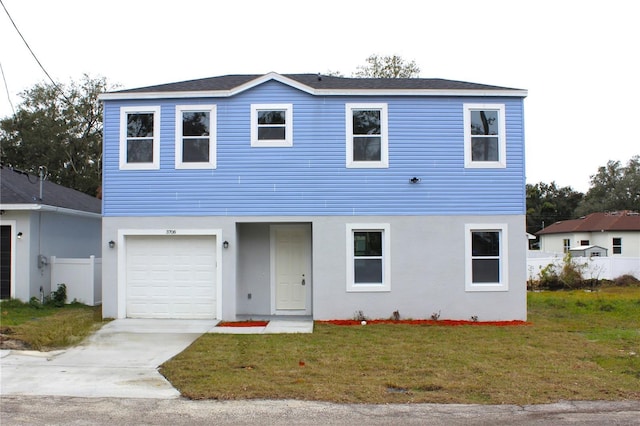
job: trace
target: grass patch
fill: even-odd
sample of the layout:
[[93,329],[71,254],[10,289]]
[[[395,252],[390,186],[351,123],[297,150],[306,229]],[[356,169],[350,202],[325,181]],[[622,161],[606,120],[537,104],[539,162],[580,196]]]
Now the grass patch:
[[185,351],[163,365],[160,370],[184,396],[194,399],[249,399],[253,398],[318,400],[355,403],[396,403],[423,402],[446,403],[521,404],[546,403],[561,400],[640,399],[640,287],[604,289],[590,294],[582,291],[529,293],[529,325],[507,327],[380,324],[351,327],[317,323],[313,334],[249,335],[205,334]]
[[26,348],[38,350],[49,350],[67,347],[77,344],[98,328],[102,321],[100,307],[92,307],[76,303],[72,303],[59,308],[52,305],[40,305],[36,306],[13,299],[0,303],[1,318],[0,323],[4,344],[7,340],[23,342]]

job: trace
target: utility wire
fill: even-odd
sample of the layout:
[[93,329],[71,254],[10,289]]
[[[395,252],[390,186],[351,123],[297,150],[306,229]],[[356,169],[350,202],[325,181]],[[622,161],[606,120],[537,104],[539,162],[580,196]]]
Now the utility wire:
[[73,105],[71,101],[57,83],[53,79],[44,67],[36,55],[33,51],[20,31],[17,26],[3,2],[4,1],[0,0],[0,3],[16,31],[35,60],[39,66],[51,82],[54,87],[58,90],[67,102],[71,105]]
[[7,96],[7,98],[11,107],[14,117],[15,115],[15,109],[11,100],[10,93],[6,79],[3,68],[1,62],[0,64],[0,70],[4,84]]

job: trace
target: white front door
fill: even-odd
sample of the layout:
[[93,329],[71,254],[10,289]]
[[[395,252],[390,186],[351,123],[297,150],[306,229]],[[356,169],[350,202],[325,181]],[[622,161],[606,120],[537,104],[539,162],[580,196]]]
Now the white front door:
[[274,262],[275,311],[288,311],[288,313],[305,314],[310,314],[311,283],[310,252],[310,227],[306,225],[273,225],[272,229],[273,253]]

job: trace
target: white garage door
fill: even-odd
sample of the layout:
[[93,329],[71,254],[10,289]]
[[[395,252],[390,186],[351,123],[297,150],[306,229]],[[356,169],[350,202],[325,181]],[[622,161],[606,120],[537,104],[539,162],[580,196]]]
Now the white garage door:
[[216,243],[215,236],[172,236],[126,236],[126,316],[132,318],[212,319],[216,317]]

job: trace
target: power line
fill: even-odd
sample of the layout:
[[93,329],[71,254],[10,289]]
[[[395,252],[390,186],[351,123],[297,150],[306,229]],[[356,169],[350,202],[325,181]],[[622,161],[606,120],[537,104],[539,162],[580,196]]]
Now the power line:
[[36,55],[33,51],[20,31],[17,26],[3,2],[4,1],[0,0],[0,3],[16,31],[35,60],[39,66],[51,82],[54,87],[59,91],[66,101],[70,104],[73,104],[70,100],[59,86],[53,79],[44,67]]
[[4,84],[8,100],[12,110],[14,117],[15,115],[15,109],[11,100],[10,94],[7,83],[3,68],[1,62],[0,65],[0,70]]

